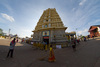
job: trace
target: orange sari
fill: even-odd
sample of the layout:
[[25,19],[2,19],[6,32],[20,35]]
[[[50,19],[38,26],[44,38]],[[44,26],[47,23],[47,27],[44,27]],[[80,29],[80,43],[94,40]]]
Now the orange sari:
[[50,51],[49,58],[48,60],[51,62],[56,60],[55,59],[53,48],[50,47]]

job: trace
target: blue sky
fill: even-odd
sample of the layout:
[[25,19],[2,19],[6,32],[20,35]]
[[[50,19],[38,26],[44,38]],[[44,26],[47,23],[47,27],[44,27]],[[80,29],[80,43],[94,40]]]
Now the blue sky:
[[[2,28],[5,33],[8,33],[8,30],[11,29],[11,33],[13,34],[17,34],[21,37],[26,37],[26,36],[30,37],[35,27],[43,12],[45,10],[49,8],[56,8],[56,10],[61,18],[63,22],[63,24],[67,27],[69,28],[66,31],[66,32],[77,31],[77,35],[78,34],[87,35],[88,33],[89,35],[88,30],[91,25],[100,25],[100,0],[0,0],[0,28]],[[76,29],[77,27],[77,30]]]

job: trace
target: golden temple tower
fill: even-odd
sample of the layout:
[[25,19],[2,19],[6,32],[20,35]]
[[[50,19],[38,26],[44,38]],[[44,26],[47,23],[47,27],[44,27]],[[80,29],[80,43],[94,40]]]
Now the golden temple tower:
[[66,36],[65,31],[67,28],[68,27],[64,27],[63,22],[62,23],[61,19],[56,11],[55,7],[54,9],[48,8],[50,9],[45,10],[39,20],[36,26],[34,31],[31,32],[34,32],[33,37],[33,41],[38,42],[42,42],[40,43],[45,42],[48,44],[53,43],[57,43],[55,44],[62,42],[66,42],[67,40]]

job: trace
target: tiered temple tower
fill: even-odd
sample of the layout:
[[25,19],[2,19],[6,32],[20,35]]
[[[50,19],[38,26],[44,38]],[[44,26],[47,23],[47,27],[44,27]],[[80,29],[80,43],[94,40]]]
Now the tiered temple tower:
[[31,32],[34,32],[33,37],[33,39],[32,40],[36,42],[42,42],[40,43],[45,42],[48,44],[50,44],[54,43],[58,44],[63,42],[63,43],[67,41],[67,40],[66,36],[65,31],[67,28],[68,27],[64,27],[63,22],[62,23],[61,19],[56,11],[55,7],[54,9],[48,8],[50,9],[45,10],[39,20],[36,26],[34,31]]

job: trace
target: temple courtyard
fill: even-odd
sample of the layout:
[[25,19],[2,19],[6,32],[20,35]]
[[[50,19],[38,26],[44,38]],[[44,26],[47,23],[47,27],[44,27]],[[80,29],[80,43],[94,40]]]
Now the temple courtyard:
[[[48,51],[37,49],[31,45],[24,43],[20,43],[20,40],[18,44],[17,42],[16,45],[14,52],[14,57],[12,58],[6,58],[7,52],[8,54],[9,46],[11,40],[7,39],[0,39],[0,67],[100,67],[100,37],[97,37],[93,39],[88,40],[90,41],[85,42],[83,41],[79,43],[81,44],[77,44],[77,46],[76,51],[73,51],[72,47],[69,46],[69,47],[58,49],[54,49],[54,52],[56,60],[55,62],[48,62],[49,53],[49,49]],[[45,60],[40,60],[43,59]]]

